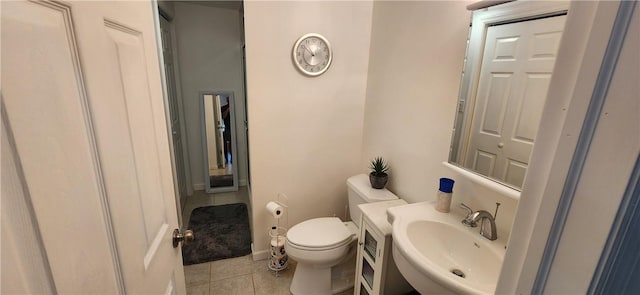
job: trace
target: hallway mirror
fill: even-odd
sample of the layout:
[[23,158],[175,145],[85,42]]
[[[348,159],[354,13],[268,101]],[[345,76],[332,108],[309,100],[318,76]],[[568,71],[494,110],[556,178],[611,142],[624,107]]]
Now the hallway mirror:
[[566,8],[551,8],[549,12],[515,20],[506,9],[502,15],[498,12],[478,11],[474,12],[457,108],[449,159],[451,163],[504,184],[520,191],[526,174],[530,156],[537,133],[566,18]]
[[206,192],[211,193],[219,192],[238,191],[238,178],[236,166],[237,162],[235,158],[237,154],[235,116],[234,111],[234,97],[233,92],[227,91],[212,91],[208,92],[201,92],[200,96],[202,113],[203,159],[205,163],[204,180]]

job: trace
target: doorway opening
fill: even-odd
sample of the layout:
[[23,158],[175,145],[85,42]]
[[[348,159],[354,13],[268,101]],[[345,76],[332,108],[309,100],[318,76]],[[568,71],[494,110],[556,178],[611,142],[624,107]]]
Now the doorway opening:
[[[242,240],[242,246],[250,247],[250,203],[248,183],[248,156],[245,81],[243,1],[158,1],[160,28],[159,45],[162,49],[167,95],[167,108],[170,118],[173,141],[174,171],[179,190],[179,215],[183,217],[181,227],[185,229],[195,226],[196,220],[208,224],[200,233],[195,231],[196,237],[203,237],[203,231],[216,226],[215,215],[222,211],[239,213],[232,218],[240,218],[246,226],[236,231],[240,236],[229,237],[228,240]],[[229,250],[230,256],[212,255],[215,260],[249,254],[244,250]],[[216,212],[207,221],[206,212]],[[218,236],[220,244],[235,244],[226,242]],[[197,263],[208,263],[199,258]],[[196,251],[186,251],[183,247],[183,254]],[[210,242],[217,240],[204,238]],[[195,253],[199,256],[204,253]]]

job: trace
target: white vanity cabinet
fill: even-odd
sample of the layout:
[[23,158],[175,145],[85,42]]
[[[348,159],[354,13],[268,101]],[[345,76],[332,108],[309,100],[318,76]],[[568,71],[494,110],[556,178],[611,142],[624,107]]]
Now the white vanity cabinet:
[[393,260],[391,249],[392,245],[391,226],[387,220],[386,209],[392,207],[408,204],[403,200],[399,200],[371,203],[359,205],[363,213],[360,228],[361,231],[358,246],[355,284],[354,289],[354,294],[358,295],[389,294],[405,294],[413,289],[409,285],[399,272]]

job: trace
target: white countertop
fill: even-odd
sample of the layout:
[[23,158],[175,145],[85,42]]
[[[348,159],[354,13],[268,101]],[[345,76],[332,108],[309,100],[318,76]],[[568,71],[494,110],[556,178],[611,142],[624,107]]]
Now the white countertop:
[[407,202],[401,199],[386,201],[369,203],[358,205],[362,212],[363,216],[367,216],[369,220],[373,222],[373,225],[379,229],[382,234],[387,235],[391,235],[392,229],[391,224],[387,220],[387,209],[393,207],[400,206],[408,204]]

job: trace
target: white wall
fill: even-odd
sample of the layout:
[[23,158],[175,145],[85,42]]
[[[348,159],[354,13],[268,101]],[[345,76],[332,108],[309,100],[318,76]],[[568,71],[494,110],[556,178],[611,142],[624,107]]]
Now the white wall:
[[202,145],[201,114],[199,92],[207,90],[224,90],[233,91],[235,96],[235,113],[238,151],[238,155],[234,155],[234,163],[238,165],[239,181],[242,185],[247,181],[247,145],[245,129],[245,96],[243,84],[244,80],[242,69],[242,37],[241,14],[236,10],[219,8],[187,3],[175,2],[174,8],[175,14],[174,22],[177,42],[177,49],[185,119],[187,132],[186,136],[190,160],[190,167],[192,178],[192,185],[197,189],[202,189],[204,182],[204,166]]
[[372,36],[367,88],[362,168],[366,167],[371,158],[382,155],[390,164],[390,178],[387,187],[400,197],[411,203],[435,199],[439,177],[451,177],[456,180],[451,210],[460,212],[457,206],[461,201],[475,209],[485,209],[493,213],[496,201],[502,203],[497,220],[499,230],[506,233],[510,229],[517,202],[458,176],[440,163],[447,161],[448,157],[471,13],[465,9],[469,2],[454,1],[392,2],[374,2]]
[[[372,3],[368,1],[338,2],[251,2],[245,2],[246,30],[248,113],[251,162],[251,182],[253,203],[254,255],[268,248],[268,230],[273,221],[264,208],[267,201],[276,200],[278,192],[286,194],[289,199],[288,227],[308,218],[336,215],[343,218],[347,201],[346,178],[362,171],[361,152],[367,72],[371,26]],[[305,77],[295,69],[291,57],[292,47],[297,38],[310,31],[322,34],[329,40],[334,51],[333,63],[325,74],[314,78]]]

